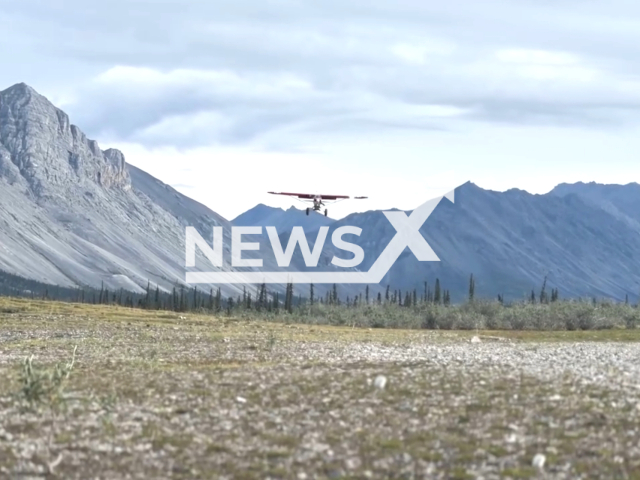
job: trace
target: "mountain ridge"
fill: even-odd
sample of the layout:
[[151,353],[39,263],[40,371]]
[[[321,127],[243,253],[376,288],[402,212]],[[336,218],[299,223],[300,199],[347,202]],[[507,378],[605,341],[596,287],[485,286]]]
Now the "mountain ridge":
[[[471,182],[466,182],[455,189],[455,202],[442,201],[420,230],[442,262],[418,262],[408,248],[403,252],[380,284],[408,290],[420,289],[425,280],[433,286],[436,277],[452,291],[452,297],[459,301],[465,298],[470,274],[475,274],[477,294],[490,297],[501,294],[511,298],[522,298],[539,289],[546,276],[548,288],[557,287],[563,294],[574,297],[595,295],[623,299],[627,295],[637,299],[640,289],[640,247],[634,225],[619,215],[612,215],[610,208],[578,192],[534,194],[516,188],[503,192],[485,190]],[[380,210],[352,214],[329,225],[328,239],[335,229],[348,224],[362,228],[362,235],[355,240],[365,251],[365,261],[357,269],[367,270],[395,234],[395,230]],[[635,197],[626,199],[626,205],[640,206],[640,188]],[[322,258],[344,255],[329,246]],[[293,263],[301,264],[300,255],[297,251]],[[612,185],[611,190],[620,191],[622,186]]]
[[[0,201],[4,207],[0,212],[0,269],[27,278],[65,286],[105,286],[111,289],[123,288],[133,291],[142,291],[149,282],[169,292],[175,285],[184,285],[184,228],[187,224],[211,232],[211,226],[225,225],[225,236],[228,245],[230,224],[221,216],[126,162],[123,153],[114,149],[101,150],[97,141],[90,139],[77,127],[70,122],[67,115],[26,84],[17,84],[0,92]],[[225,286],[223,290],[231,294],[240,290],[238,286]]]
[[[342,225],[362,227],[362,236],[349,240],[361,245],[367,255],[359,270],[367,270],[396,232],[381,211],[354,213],[339,221],[293,208],[285,210],[261,204],[230,221],[127,162],[122,152],[114,149],[103,150],[70,121],[67,115],[25,83],[0,91],[0,270],[46,283],[67,286],[88,286],[143,291],[149,281],[166,291],[184,283],[185,226],[194,226],[208,242],[214,225],[224,227],[225,270],[229,270],[230,235],[232,225],[276,226],[284,247],[292,226],[301,223],[312,242],[320,225],[329,227],[329,235]],[[607,296],[620,299],[640,293],[640,185],[634,182],[620,186],[591,183],[560,184],[547,194],[534,194],[518,189],[499,192],[483,189],[469,180],[455,189],[455,203],[443,199],[420,231],[442,261],[438,262],[418,262],[406,248],[377,288],[420,289],[425,281],[432,285],[437,277],[456,301],[465,298],[469,274],[475,274],[477,295],[492,296],[499,294],[520,298],[540,287],[544,277],[565,296]],[[331,270],[330,258],[335,255],[344,259],[345,253],[334,248],[328,239],[319,266]],[[269,253],[265,234],[260,240],[266,272],[279,268]],[[297,248],[290,268],[308,271]],[[243,290],[242,285],[223,285],[224,295],[234,295]],[[199,253],[197,270],[213,270],[203,255]],[[365,285],[344,286],[345,295],[365,290]],[[244,258],[254,258],[260,253],[248,251]],[[309,286],[296,286],[297,292],[304,292]],[[319,287],[318,295],[329,286]]]

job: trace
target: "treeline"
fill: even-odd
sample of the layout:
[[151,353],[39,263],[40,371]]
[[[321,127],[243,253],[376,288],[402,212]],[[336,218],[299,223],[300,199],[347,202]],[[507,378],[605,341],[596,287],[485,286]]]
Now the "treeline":
[[216,296],[212,299],[213,292],[205,298],[203,293],[194,288],[175,287],[172,292],[161,291],[157,286],[153,289],[149,283],[144,293],[133,292],[123,289],[112,290],[103,286],[99,289],[91,287],[81,287],[77,288],[53,285],[28,279],[5,272],[0,271],[0,296],[6,296],[91,304],[110,304],[134,308],[157,309],[185,312],[205,308],[214,309],[214,305],[218,307],[227,304],[222,301],[219,288]]
[[[308,295],[294,294],[294,284],[288,283],[283,293],[275,288],[269,289],[266,284],[244,288],[243,293],[233,297],[224,297],[220,288],[205,290],[177,285],[169,293],[149,283],[143,294],[120,289],[115,290],[104,287],[98,289],[90,287],[74,288],[50,285],[0,271],[0,295],[43,299],[92,304],[108,304],[135,308],[181,312],[209,312],[213,313],[239,311],[238,310],[293,313],[297,310],[309,311],[307,307],[318,305],[353,308],[366,305],[383,305],[387,307],[409,308],[433,305],[447,307],[451,305],[451,291],[444,287],[437,277],[432,285],[426,280],[422,289],[402,290],[386,286],[385,291],[372,296],[369,286],[365,286],[362,292],[356,295],[342,296],[338,285],[334,284],[321,296],[317,296],[315,285],[308,285]],[[517,303],[548,304],[560,300],[558,288],[547,289],[546,277],[539,291],[532,290],[529,296]],[[475,279],[472,273],[469,278],[468,289],[468,302],[475,302]],[[508,306],[501,293],[494,299],[501,305]]]
[[143,306],[147,293],[137,293],[122,289],[112,292],[104,288],[98,289],[90,287],[68,287],[49,284],[25,278],[5,272],[0,271],[0,296],[6,296],[48,300],[80,303],[105,304],[110,303],[133,307],[139,307]]

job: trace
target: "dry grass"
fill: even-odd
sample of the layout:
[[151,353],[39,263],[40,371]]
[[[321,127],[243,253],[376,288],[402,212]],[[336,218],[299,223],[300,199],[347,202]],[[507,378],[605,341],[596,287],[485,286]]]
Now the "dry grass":
[[[578,331],[446,331],[358,328],[257,321],[226,316],[216,317],[0,298],[0,478],[94,478],[98,471],[102,478],[530,478],[640,478],[640,369],[639,328]],[[75,363],[54,397],[30,398],[24,391],[24,359],[32,356],[33,375],[55,379],[56,365],[69,365],[76,345]],[[531,466],[532,457],[539,452],[547,457],[542,473]],[[380,374],[388,379],[385,389],[376,389],[372,382]],[[469,342],[477,334],[481,342]]]

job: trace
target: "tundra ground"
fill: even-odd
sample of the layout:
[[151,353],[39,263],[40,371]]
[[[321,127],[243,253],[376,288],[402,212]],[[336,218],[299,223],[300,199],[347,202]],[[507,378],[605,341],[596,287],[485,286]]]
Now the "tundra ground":
[[0,478],[139,479],[190,478],[303,479],[326,478],[640,478],[640,330],[608,330],[576,332],[504,332],[393,330],[302,325],[134,310],[123,308],[0,299]]

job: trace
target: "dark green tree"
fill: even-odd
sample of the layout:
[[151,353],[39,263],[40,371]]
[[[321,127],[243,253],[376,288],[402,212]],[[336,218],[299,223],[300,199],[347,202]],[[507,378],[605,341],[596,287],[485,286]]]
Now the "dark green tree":
[[547,295],[546,290],[547,276],[545,276],[543,282],[539,296],[539,302],[540,304],[544,304],[548,303]]

